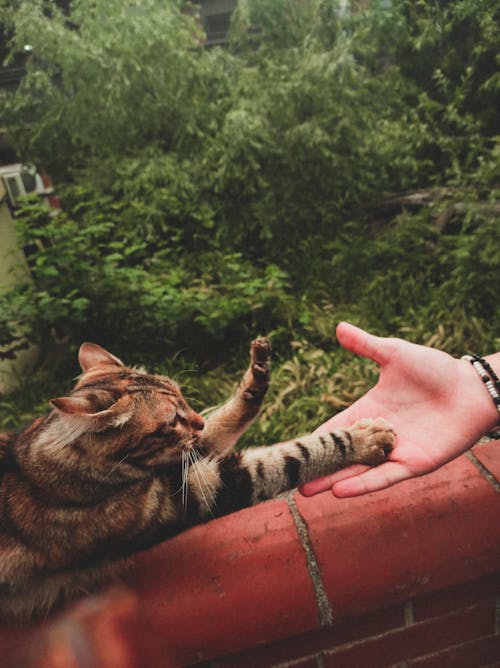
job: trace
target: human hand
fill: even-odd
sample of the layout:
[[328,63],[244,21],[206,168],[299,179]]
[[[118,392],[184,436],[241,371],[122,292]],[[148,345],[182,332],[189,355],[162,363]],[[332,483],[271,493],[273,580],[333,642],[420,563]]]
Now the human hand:
[[[334,495],[340,497],[354,496],[382,489],[405,479],[429,473],[467,450],[498,422],[498,414],[480,378],[469,362],[455,358],[441,351],[394,338],[380,338],[346,323],[340,323],[336,333],[341,344],[352,352],[374,360],[380,367],[380,378],[376,385],[350,407],[323,424],[317,431],[325,431],[349,426],[359,418],[383,417],[392,423],[397,435],[397,442],[386,462],[374,468],[358,465],[340,471],[332,475],[312,481],[302,486],[300,490],[303,495],[310,496],[331,488]],[[498,364],[500,353],[487,359]]]

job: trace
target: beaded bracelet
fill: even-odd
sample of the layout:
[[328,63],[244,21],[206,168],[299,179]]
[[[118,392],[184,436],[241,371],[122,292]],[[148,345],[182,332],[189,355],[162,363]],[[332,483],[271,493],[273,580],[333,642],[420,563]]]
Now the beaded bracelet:
[[[488,392],[490,395],[500,415],[500,382],[497,376],[489,364],[482,358],[478,355],[463,355],[462,359],[469,361],[473,367],[477,372],[484,383]],[[491,438],[498,440],[500,439],[500,428],[486,434]]]
[[500,381],[498,377],[492,368],[486,360],[477,354],[473,354],[472,356],[474,360],[480,363],[483,368],[490,376],[498,391],[500,392]]

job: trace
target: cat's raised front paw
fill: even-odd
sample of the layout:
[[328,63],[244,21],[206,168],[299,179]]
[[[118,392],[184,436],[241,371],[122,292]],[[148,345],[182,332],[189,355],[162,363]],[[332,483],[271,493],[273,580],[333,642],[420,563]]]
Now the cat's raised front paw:
[[352,438],[353,448],[355,452],[356,462],[368,465],[376,465],[384,462],[394,447],[396,436],[393,427],[388,421],[383,418],[378,418],[374,419],[363,419],[359,420],[348,430]]
[[262,337],[258,337],[251,343],[250,354],[250,373],[245,376],[244,381],[243,396],[246,401],[260,402],[268,389],[270,370],[271,348],[268,338]]

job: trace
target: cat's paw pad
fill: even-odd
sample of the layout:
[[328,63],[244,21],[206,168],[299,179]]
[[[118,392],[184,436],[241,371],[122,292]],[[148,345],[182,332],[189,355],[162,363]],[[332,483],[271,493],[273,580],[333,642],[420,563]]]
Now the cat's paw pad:
[[388,421],[383,418],[377,418],[375,419],[363,419],[359,420],[349,429],[352,439],[357,462],[369,465],[376,465],[384,462],[394,447],[396,439],[396,435],[392,426]]
[[260,403],[268,388],[269,384],[271,349],[270,343],[266,337],[258,337],[251,343],[250,354],[250,367],[243,380],[243,397],[245,401]]
[[250,351],[251,365],[252,372],[256,380],[268,380],[270,367],[271,347],[268,339],[264,337],[258,337],[252,342]]

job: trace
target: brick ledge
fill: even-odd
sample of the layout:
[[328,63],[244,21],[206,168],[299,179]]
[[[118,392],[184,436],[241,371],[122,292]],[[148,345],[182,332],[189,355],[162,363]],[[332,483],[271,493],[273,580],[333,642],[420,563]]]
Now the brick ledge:
[[346,620],[500,572],[499,491],[500,447],[494,443],[476,445],[472,457],[463,456],[428,476],[402,483],[382,492],[348,500],[337,500],[329,492],[306,500],[298,494],[289,499],[269,502],[193,529],[138,556],[124,578],[122,588],[79,603],[54,621],[48,621],[33,636],[33,628],[13,632],[0,627],[0,653],[6,657],[10,648],[14,665],[20,665],[21,654],[12,647],[25,644],[29,636],[37,638],[37,652],[30,646],[30,660],[21,665],[55,667],[63,646],[70,655],[80,653],[83,641],[93,658],[93,666],[107,666],[110,653],[122,652],[120,667],[186,665],[299,636]]

